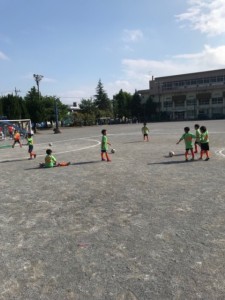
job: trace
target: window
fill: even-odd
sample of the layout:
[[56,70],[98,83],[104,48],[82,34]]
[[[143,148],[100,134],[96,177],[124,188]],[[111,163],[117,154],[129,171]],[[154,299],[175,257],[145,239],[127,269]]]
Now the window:
[[217,82],[223,82],[224,81],[224,77],[222,76],[218,76],[217,78]]
[[199,105],[209,105],[209,99],[199,99]]
[[163,105],[165,108],[172,107],[172,101],[167,101],[169,100],[165,101],[164,101]]
[[190,117],[188,118],[193,117],[195,116],[195,111],[193,110],[189,110],[191,111],[187,111],[187,117]]
[[216,98],[212,98],[212,104],[222,104],[223,102],[223,98],[221,97],[214,97]]
[[184,107],[184,100],[178,100],[176,101],[175,102],[175,107]]
[[192,106],[196,105],[196,99],[188,99],[187,102],[187,106]]

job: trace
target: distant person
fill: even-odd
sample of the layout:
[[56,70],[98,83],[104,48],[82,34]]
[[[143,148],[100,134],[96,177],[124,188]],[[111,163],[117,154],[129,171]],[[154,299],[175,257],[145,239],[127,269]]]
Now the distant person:
[[205,126],[201,126],[200,129],[201,134],[200,137],[200,143],[201,147],[200,158],[199,157],[200,161],[203,157],[203,154],[206,154],[206,158],[205,161],[208,161],[210,159],[209,156],[209,136],[207,128]]
[[11,125],[8,126],[8,131],[10,139],[13,139],[14,127]]
[[40,163],[39,167],[40,166],[42,168],[49,168],[63,166],[69,166],[70,164],[70,162],[63,162],[57,163],[56,158],[52,155],[52,151],[51,149],[47,149],[46,152],[45,162],[44,163]]
[[[108,145],[112,145],[108,142],[107,131],[108,130],[104,129],[101,131],[102,135],[101,148],[101,157],[102,161],[106,161],[106,160],[109,162],[112,160],[109,158],[108,151]],[[104,158],[105,155],[106,159]]]
[[0,125],[0,137],[3,141],[5,137],[3,131],[2,127]]
[[146,123],[144,123],[142,128],[143,140],[148,142],[149,140],[149,130]]
[[179,144],[180,142],[180,141],[184,140],[185,144],[185,150],[186,148],[185,155],[185,160],[188,161],[188,154],[190,150],[192,157],[191,161],[192,160],[194,160],[193,143],[192,141],[194,137],[195,138],[197,137],[193,134],[188,132],[190,131],[190,128],[189,127],[185,127],[184,130],[185,133],[184,133],[176,144]]
[[199,124],[195,124],[194,126],[195,130],[195,137],[196,135],[195,144],[194,142],[195,149],[194,153],[198,153],[198,145],[200,148],[200,137],[201,133],[199,128],[200,128]]
[[33,152],[33,146],[34,148],[33,143],[33,138],[31,133],[28,133],[27,135],[28,151],[29,155],[30,153],[30,158],[28,159],[32,159],[33,157],[36,158],[36,153]]
[[15,130],[14,135],[13,139],[14,137],[14,142],[12,146],[13,149],[15,145],[17,142],[20,146],[21,148],[22,146],[22,144],[20,140],[20,133],[16,130]]

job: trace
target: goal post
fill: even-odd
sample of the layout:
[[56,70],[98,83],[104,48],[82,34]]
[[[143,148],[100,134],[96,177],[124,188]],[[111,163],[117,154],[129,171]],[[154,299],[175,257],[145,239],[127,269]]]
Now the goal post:
[[29,119],[17,119],[13,120],[0,120],[0,130],[1,130],[4,137],[8,137],[7,136],[11,137],[11,129],[14,133],[14,130],[16,130],[20,133],[22,137],[26,137],[28,133],[29,133],[33,134],[31,120]]

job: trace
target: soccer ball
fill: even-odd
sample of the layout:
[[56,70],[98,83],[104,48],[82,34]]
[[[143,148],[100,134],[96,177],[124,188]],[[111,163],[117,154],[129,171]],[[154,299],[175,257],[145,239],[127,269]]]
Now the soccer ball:
[[52,143],[49,143],[50,148],[52,145]]
[[169,157],[172,157],[176,154],[172,151],[169,152]]
[[111,153],[114,154],[115,153],[115,149],[111,149]]

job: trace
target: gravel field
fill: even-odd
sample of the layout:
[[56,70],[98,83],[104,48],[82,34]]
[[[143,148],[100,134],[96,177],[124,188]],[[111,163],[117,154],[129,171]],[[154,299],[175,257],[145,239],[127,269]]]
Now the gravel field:
[[[109,300],[194,299],[225,299],[225,120],[201,121],[199,125],[205,125],[209,131],[211,156],[209,161],[198,161],[199,153],[194,161],[185,162],[184,155],[185,143],[175,144],[183,133],[183,128],[188,125],[194,134],[194,122],[148,123],[150,131],[150,142],[143,142],[141,131],[142,124],[117,125],[76,128],[63,128],[61,134],[53,134],[52,130],[40,131],[34,136],[37,159],[28,160],[27,146],[11,148],[9,140],[0,142],[0,206],[0,226],[1,230],[0,249],[0,300],[35,300],[70,300]],[[107,128],[109,139],[116,150],[116,154],[111,154],[112,162],[101,162],[100,157],[100,147],[101,133],[102,128]],[[58,161],[71,161],[71,166],[46,169],[39,169],[38,164],[44,161],[45,151],[51,141],[52,149]],[[168,157],[169,150],[176,152],[172,158]]]

